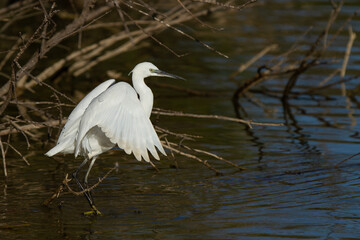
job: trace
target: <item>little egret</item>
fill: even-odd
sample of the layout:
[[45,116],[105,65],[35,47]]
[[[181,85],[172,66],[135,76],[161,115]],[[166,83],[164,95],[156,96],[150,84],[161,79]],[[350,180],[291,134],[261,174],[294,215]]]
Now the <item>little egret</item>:
[[[107,80],[98,86],[82,99],[69,116],[67,122],[62,130],[56,145],[45,154],[50,157],[58,153],[80,155],[86,158],[72,175],[82,190],[85,190],[77,179],[77,175],[80,169],[90,160],[89,167],[84,178],[85,187],[87,187],[89,173],[97,158],[100,154],[109,150],[116,146],[122,149],[128,154],[133,153],[136,159],[140,162],[143,158],[146,162],[150,162],[148,150],[155,159],[160,160],[157,150],[166,155],[164,150],[151,122],[150,117],[153,105],[153,94],[151,90],[144,82],[144,78],[152,76],[168,77],[185,80],[178,76],[161,71],[154,64],[147,62],[136,64],[135,68],[131,71],[133,87],[127,83],[123,82],[115,83],[114,79]],[[84,193],[91,207],[91,211],[86,214],[101,214],[96,208],[90,192]]]

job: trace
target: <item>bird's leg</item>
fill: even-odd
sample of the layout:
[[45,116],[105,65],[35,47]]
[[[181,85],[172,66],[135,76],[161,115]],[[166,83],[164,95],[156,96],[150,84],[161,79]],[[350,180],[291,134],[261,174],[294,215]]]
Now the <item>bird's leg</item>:
[[[90,197],[89,202],[91,209],[90,211],[84,213],[84,215],[102,215],[101,213],[96,207],[94,203],[94,200],[91,193],[91,190],[89,190],[85,193],[87,193],[89,197]],[[87,189],[88,187],[88,178],[90,171],[93,166],[95,162],[97,157],[95,157],[97,156],[93,157],[91,161],[88,169],[84,179],[84,184]]]
[[[75,171],[72,175],[78,185],[81,190],[82,191],[84,192],[84,196],[85,196],[89,204],[94,211],[95,209],[95,213],[99,215],[101,214],[96,208],[93,201],[91,194],[87,191],[86,191],[80,182],[77,177],[78,173],[83,166],[88,162],[88,159],[86,157],[85,159],[81,164]],[[85,212],[84,214],[86,214]],[[87,189],[87,186],[86,187]]]
[[85,196],[91,207],[92,204],[93,206],[93,201],[91,196],[89,195],[88,191],[85,191],[84,187],[82,185],[79,180],[78,180],[76,176],[77,174],[78,173],[74,172],[73,175],[74,178],[80,189],[80,190],[84,192],[84,196]]
[[[89,188],[88,185],[88,178],[90,171],[92,168],[95,162],[97,157],[93,157],[91,161],[88,169],[86,174],[84,178],[84,185],[87,189]],[[91,199],[93,204],[94,204],[94,200],[92,195],[90,190],[89,192],[88,190],[88,193]]]
[[[83,162],[80,165],[75,171],[72,175],[75,180],[80,188],[82,192],[83,191],[84,191],[84,187],[81,184],[77,177],[78,174],[80,170],[88,161],[88,160],[86,157]],[[92,199],[91,201],[89,194],[88,196],[88,192],[84,192],[85,196],[86,196],[86,197],[89,202],[90,205],[92,203]]]

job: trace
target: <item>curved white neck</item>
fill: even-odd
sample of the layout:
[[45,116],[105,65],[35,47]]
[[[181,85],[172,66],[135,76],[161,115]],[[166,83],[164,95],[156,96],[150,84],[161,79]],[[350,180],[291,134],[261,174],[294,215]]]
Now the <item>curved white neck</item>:
[[142,105],[145,112],[149,118],[151,114],[153,105],[153,94],[150,88],[145,84],[144,79],[143,77],[133,73],[132,75],[132,79],[133,85],[140,98],[140,101]]

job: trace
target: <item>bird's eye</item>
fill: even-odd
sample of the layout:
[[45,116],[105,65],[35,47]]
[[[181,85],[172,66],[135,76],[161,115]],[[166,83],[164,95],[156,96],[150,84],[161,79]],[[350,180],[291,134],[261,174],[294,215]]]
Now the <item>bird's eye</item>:
[[149,69],[149,70],[152,74],[155,70],[156,69]]

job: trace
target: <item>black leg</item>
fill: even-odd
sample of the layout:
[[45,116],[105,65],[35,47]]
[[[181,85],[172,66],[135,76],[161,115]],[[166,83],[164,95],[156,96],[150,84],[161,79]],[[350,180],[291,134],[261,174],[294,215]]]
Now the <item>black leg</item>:
[[[88,161],[88,159],[86,158],[77,169],[73,174],[73,177],[80,188],[82,192],[83,191],[84,191],[84,195],[88,202],[91,208],[91,210],[87,212],[84,213],[84,215],[102,215],[100,211],[95,207],[94,201],[92,196],[91,191],[85,191],[84,187],[83,186],[80,182],[77,177],[77,175],[80,170]],[[96,157],[95,157],[93,158],[92,158],[91,162],[84,179],[84,184],[87,190],[88,187],[88,185],[87,181],[89,173],[96,159]]]
[[[86,192],[89,197],[93,205],[95,204],[94,199],[92,195],[92,191],[90,190],[85,192],[85,194]],[[88,189],[89,187],[88,183],[84,181],[84,185],[85,189]]]
[[[91,160],[89,167],[86,174],[84,178],[84,184],[87,189],[88,187],[88,177],[91,170],[95,162],[97,157],[93,157]],[[94,206],[94,201],[91,191],[88,191],[89,196],[91,199]]]
[[[77,169],[72,175],[80,189],[80,190],[85,192],[84,193],[84,195],[89,203],[90,206],[93,206],[94,204],[92,198],[92,197],[89,193],[88,191],[84,191],[85,190],[83,186],[81,184],[77,177],[77,174],[79,169]],[[87,184],[86,187],[87,189]]]

